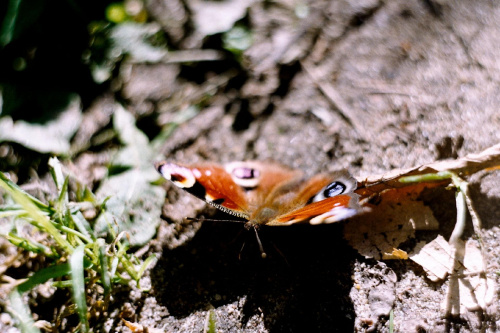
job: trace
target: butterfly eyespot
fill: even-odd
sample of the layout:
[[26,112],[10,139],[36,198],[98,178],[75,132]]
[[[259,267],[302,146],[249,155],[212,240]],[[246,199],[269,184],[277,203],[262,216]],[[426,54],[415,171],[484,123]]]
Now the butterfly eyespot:
[[310,200],[310,202],[316,202],[320,201],[345,193],[347,188],[346,184],[343,183],[338,181],[334,181],[325,187],[313,197]]
[[242,179],[254,179],[259,177],[260,173],[258,170],[251,168],[239,167],[241,168],[234,168],[232,171],[232,175],[237,178]]
[[231,176],[234,182],[245,190],[253,189],[257,187],[260,181],[261,173],[259,169],[247,166],[242,163],[234,162],[226,166],[226,170]]
[[195,185],[196,181],[196,175],[188,168],[171,163],[160,163],[157,165],[157,169],[163,177],[167,179],[172,181],[175,185],[181,188],[189,188]]
[[346,185],[340,182],[336,181],[331,183],[327,186],[323,192],[323,197],[328,198],[344,193],[346,189]]
[[187,178],[179,174],[171,174],[170,177],[171,177],[171,181],[181,183],[183,183],[186,179]]

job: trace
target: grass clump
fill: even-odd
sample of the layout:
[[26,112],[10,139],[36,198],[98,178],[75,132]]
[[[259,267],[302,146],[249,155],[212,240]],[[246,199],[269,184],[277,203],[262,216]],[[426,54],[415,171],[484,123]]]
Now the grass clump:
[[[0,218],[2,218],[2,236],[21,249],[29,252],[32,257],[43,256],[47,266],[21,280],[8,279],[9,297],[6,308],[17,321],[23,332],[39,332],[38,325],[34,321],[27,305],[22,302],[23,294],[52,279],[52,286],[59,288],[70,287],[73,305],[68,308],[67,315],[77,314],[79,319],[78,329],[82,332],[91,332],[89,321],[93,314],[105,314],[112,296],[113,285],[127,284],[131,281],[138,283],[147,266],[155,259],[154,254],[142,262],[134,256],[127,253],[129,247],[125,232],[118,233],[113,225],[109,226],[107,235],[98,234],[93,227],[92,222],[105,212],[107,198],[100,203],[91,192],[86,189],[75,195],[76,201],[69,201],[68,188],[69,178],[64,176],[60,162],[55,158],[51,158],[49,162],[51,173],[57,189],[57,197],[47,204],[24,191],[9,179],[4,173],[0,172],[0,188],[4,193],[4,203],[0,207]],[[89,206],[96,210],[96,217],[89,222],[81,212]],[[96,291],[97,297],[90,297],[86,291]],[[26,223],[31,231],[26,233]],[[32,237],[36,233],[39,237]]]

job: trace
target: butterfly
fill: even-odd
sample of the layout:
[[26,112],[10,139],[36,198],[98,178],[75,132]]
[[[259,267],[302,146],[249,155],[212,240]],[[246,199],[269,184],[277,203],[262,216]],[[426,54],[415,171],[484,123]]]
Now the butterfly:
[[192,165],[185,165],[163,161],[155,164],[157,171],[165,178],[177,186],[223,211],[246,220],[246,228],[255,230],[261,226],[283,226],[301,223],[319,224],[337,222],[351,217],[363,211],[359,201],[359,195],[354,192],[358,186],[355,179],[345,171],[319,174],[312,177],[305,177],[302,171],[292,169],[276,163],[255,161],[235,162],[224,165],[213,163],[204,163]]

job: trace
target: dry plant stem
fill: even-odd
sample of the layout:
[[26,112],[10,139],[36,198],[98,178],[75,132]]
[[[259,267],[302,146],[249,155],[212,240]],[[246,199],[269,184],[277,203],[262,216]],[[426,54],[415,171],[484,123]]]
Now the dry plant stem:
[[[463,261],[464,249],[464,245],[460,248],[454,247],[453,257],[452,258],[453,262],[453,266],[451,271],[449,275],[450,275],[449,283],[446,295],[445,312],[447,316],[460,314],[460,294],[459,275],[459,271],[462,267],[460,262]],[[461,258],[463,260],[458,260]]]
[[466,218],[466,209],[465,194],[461,190],[457,188],[456,196],[457,218],[452,234],[449,240],[449,244],[456,249],[460,248],[459,242],[465,228]]
[[456,195],[457,217],[454,229],[451,236],[450,235],[449,243],[453,250],[453,257],[452,255],[453,265],[451,271],[449,272],[450,278],[446,296],[445,311],[447,316],[460,313],[460,299],[456,299],[460,297],[459,282],[458,277],[463,259],[465,248],[465,243],[459,241],[465,228],[466,218],[466,210],[465,195],[461,190],[459,186],[456,182],[458,177],[451,175],[457,189]]
[[463,180],[454,173],[450,173],[453,183],[457,189],[456,197],[457,219],[452,235],[450,236],[449,243],[453,250],[453,266],[450,272],[450,280],[446,297],[446,303],[445,307],[446,315],[456,315],[460,313],[460,299],[456,299],[460,297],[459,276],[465,254],[465,247],[466,243],[459,241],[465,228],[467,210],[468,210],[472,220],[475,233],[478,237],[482,261],[482,268],[480,274],[483,283],[487,284],[485,270],[487,266],[482,237],[481,222],[478,215],[474,209],[471,200],[467,182]]
[[482,280],[487,286],[487,281],[486,272],[488,265],[484,248],[482,229],[482,224],[478,214],[475,210],[470,196],[468,184],[467,182],[463,182],[461,186],[461,191],[463,191],[468,210],[471,217],[472,222],[475,233],[478,239],[481,255],[482,263],[482,267],[479,273]]
[[[483,263],[481,273],[483,274],[487,266],[483,243],[482,228],[482,224],[478,214],[475,210],[471,199],[469,190],[468,183],[452,173],[453,184],[457,187],[457,195],[461,193],[463,197],[459,200],[457,196],[457,214],[458,214],[459,209],[463,210],[463,220],[459,220],[457,215],[457,225],[459,224],[459,222],[463,223],[461,231],[459,237],[460,237],[463,232],[465,225],[465,212],[468,210],[470,216],[473,224],[474,232],[477,236],[480,247],[481,254]],[[456,244],[452,242],[452,238],[455,233],[456,226],[450,238],[450,245],[455,246]],[[453,241],[456,242],[455,238]]]
[[[449,160],[439,161],[415,167],[402,170],[396,169],[382,175],[375,175],[364,178],[358,178],[358,183],[362,184],[366,187],[373,187],[375,191],[379,183],[390,183],[391,186],[398,187],[408,186],[402,178],[407,178],[407,183],[422,181],[419,177],[426,174],[447,173],[454,173],[461,176],[466,175],[470,175],[483,170],[492,170],[500,168],[500,144],[497,144],[477,154],[470,154],[464,157],[454,160]],[[415,178],[410,177],[415,175]]]

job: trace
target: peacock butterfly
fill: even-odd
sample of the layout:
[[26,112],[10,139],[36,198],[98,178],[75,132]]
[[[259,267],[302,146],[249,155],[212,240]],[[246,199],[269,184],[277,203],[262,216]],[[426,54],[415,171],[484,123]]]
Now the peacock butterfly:
[[303,172],[291,169],[275,163],[252,161],[230,163],[223,166],[215,163],[206,163],[194,165],[184,165],[163,161],[155,164],[156,169],[165,178],[171,181],[177,186],[223,211],[246,220],[246,227],[256,229],[261,225],[282,226],[303,223],[317,224],[338,222],[353,216],[363,211],[359,203],[359,195],[353,192],[358,187],[355,179],[345,171],[339,172],[319,174],[309,178],[303,176]]

